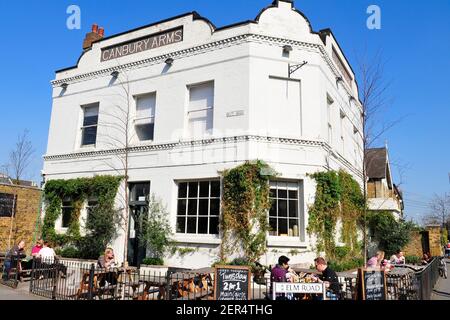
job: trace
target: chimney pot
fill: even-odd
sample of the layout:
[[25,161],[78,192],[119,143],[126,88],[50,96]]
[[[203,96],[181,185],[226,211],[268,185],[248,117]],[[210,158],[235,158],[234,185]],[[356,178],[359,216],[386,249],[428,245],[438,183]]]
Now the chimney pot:
[[98,32],[99,36],[104,37],[104,28],[102,27],[98,29]]
[[93,24],[92,27],[92,32],[97,33],[98,33],[98,25],[97,24]]

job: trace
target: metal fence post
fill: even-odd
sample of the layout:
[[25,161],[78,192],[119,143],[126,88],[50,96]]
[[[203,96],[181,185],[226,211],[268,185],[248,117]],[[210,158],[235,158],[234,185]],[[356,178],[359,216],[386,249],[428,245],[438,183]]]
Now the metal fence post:
[[95,269],[95,265],[93,264],[91,264],[90,272],[89,277],[89,281],[88,296],[88,300],[93,300],[93,291],[94,281]]
[[31,275],[30,284],[30,293],[33,293],[33,288],[35,272],[35,259],[33,256],[32,265]]
[[172,299],[171,286],[170,287],[171,279],[171,272],[167,271],[166,276],[166,300],[170,300]]

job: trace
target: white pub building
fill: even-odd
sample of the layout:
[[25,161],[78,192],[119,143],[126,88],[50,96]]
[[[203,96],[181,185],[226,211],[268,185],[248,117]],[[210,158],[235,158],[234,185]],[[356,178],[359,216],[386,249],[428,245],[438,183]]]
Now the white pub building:
[[[295,8],[292,0],[278,0],[263,10],[255,19],[219,28],[195,12],[189,13],[109,37],[103,37],[103,30],[95,27],[83,43],[84,50],[76,66],[57,71],[53,85],[53,104],[48,144],[43,173],[47,180],[122,174],[120,157],[127,146],[129,151],[129,185],[131,210],[141,210],[150,194],[155,194],[167,208],[175,239],[180,247],[196,249],[187,255],[166,257],[166,265],[193,268],[209,266],[217,260],[221,241],[219,228],[221,191],[220,172],[252,160],[264,160],[280,175],[270,183],[274,205],[268,214],[272,230],[268,236],[268,252],[260,262],[273,265],[281,254],[289,255],[292,263],[311,264],[315,256],[314,239],[307,234],[308,208],[314,201],[316,184],[308,175],[317,171],[344,169],[362,183],[362,112],[354,73],[331,30],[314,31],[306,17]],[[136,246],[134,223],[130,221],[129,261],[132,265],[145,256]],[[124,251],[125,234],[122,230],[112,245],[119,259]],[[63,218],[56,222],[57,232],[64,232]]]

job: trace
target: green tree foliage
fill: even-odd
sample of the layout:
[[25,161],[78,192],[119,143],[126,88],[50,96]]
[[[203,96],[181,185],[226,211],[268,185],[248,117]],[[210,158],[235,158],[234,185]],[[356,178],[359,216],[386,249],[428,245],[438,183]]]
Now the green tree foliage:
[[[357,232],[359,227],[358,223],[361,219],[364,207],[364,198],[359,184],[355,181],[351,175],[341,170],[340,172],[333,171],[319,172],[312,175],[316,182],[316,192],[315,201],[313,205],[309,207],[309,212],[308,233],[316,235],[317,241],[317,252],[323,252],[324,251],[327,257],[338,263],[344,262],[352,257],[358,257],[360,254],[360,247],[358,243]],[[339,219],[342,223],[341,237],[346,246],[341,248],[336,248],[335,240],[336,226]]]
[[[74,249],[78,250],[78,258],[83,258],[96,259],[117,235],[117,226],[120,220],[120,212],[114,208],[115,199],[122,177],[108,176],[97,176],[93,178],[83,178],[67,180],[52,180],[47,182],[44,189],[45,205],[45,215],[42,233],[42,237],[46,240],[52,241],[56,246],[65,247],[70,247],[70,257],[75,256]],[[64,235],[58,235],[55,231],[55,222],[61,214],[61,206],[64,199],[70,199],[74,209],[69,224],[68,232]],[[97,198],[98,204],[91,211],[85,226],[86,236],[82,238],[79,225],[80,212],[83,205],[90,197]]]
[[223,197],[222,201],[223,213],[221,221],[222,240],[221,251],[221,260],[226,262],[229,256],[236,252],[244,255],[243,259],[253,262],[257,261],[267,251],[266,242],[266,235],[270,228],[267,217],[267,213],[271,206],[269,195],[270,190],[269,181],[275,175],[272,169],[265,163],[261,161],[249,162],[230,170],[223,171]]
[[168,219],[169,215],[168,211],[162,204],[161,200],[152,195],[151,199],[149,203],[148,217],[143,220],[143,234],[140,240],[146,245],[151,254],[148,258],[152,258],[160,264],[166,254],[173,246],[172,236],[173,236],[172,230]]
[[380,211],[382,212],[372,212],[367,215],[368,223],[370,230],[374,237],[379,243],[379,249],[385,251],[387,256],[394,254],[398,250],[402,250],[408,243],[411,237],[411,233],[416,227],[414,223],[401,220],[396,220],[390,212]]

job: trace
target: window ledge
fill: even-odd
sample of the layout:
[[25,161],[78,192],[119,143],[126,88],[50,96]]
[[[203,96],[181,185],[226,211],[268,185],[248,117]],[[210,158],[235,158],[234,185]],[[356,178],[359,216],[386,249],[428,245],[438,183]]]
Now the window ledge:
[[301,242],[299,238],[291,237],[269,237],[268,240],[268,247],[292,247],[305,249],[308,248],[308,244],[304,242]]
[[192,234],[193,235],[187,234],[176,234],[175,237],[175,241],[179,243],[183,243],[204,244],[210,244],[217,245],[221,244],[221,240],[219,237],[213,236],[208,236]]

